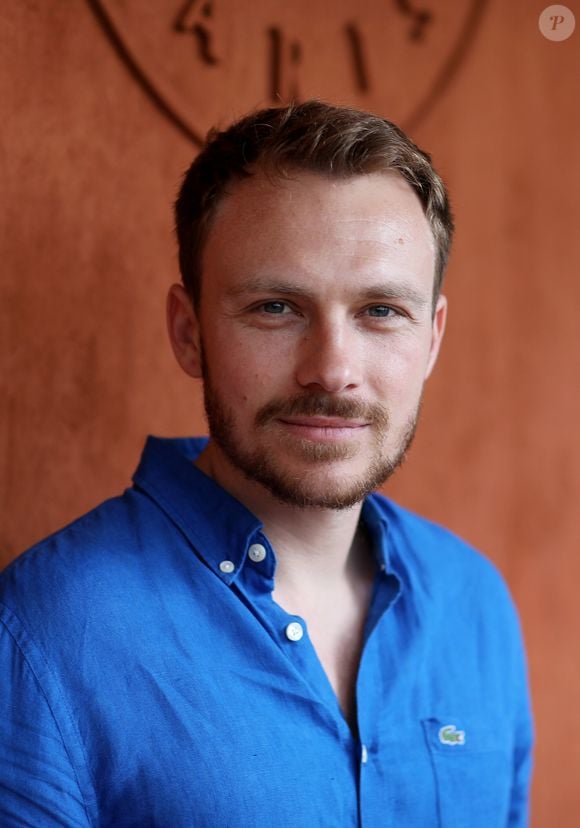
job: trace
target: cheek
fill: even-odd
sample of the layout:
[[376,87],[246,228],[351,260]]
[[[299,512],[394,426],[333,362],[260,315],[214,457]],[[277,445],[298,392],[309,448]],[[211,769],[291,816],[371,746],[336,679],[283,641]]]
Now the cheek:
[[271,337],[267,343],[255,335],[245,336],[238,333],[215,337],[207,349],[207,359],[214,385],[220,388],[232,402],[236,401],[241,404],[251,400],[259,405],[287,389],[292,362],[288,349],[282,349]]
[[422,389],[428,362],[428,351],[420,342],[408,340],[404,342],[390,342],[377,353],[370,355],[367,361],[367,376],[370,380],[370,384],[379,395],[383,397],[388,404],[414,404]]

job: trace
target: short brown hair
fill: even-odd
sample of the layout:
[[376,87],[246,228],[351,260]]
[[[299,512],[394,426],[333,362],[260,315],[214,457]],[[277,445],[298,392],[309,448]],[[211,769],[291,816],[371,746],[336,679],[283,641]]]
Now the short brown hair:
[[449,252],[453,231],[453,221],[446,188],[433,166],[429,155],[421,150],[392,122],[370,113],[313,100],[304,103],[260,110],[241,119],[223,131],[213,130],[208,134],[206,144],[185,175],[175,206],[176,227],[179,249],[179,264],[184,285],[197,308],[201,293],[201,262],[203,245],[217,204],[226,193],[229,184],[263,170],[285,178],[290,171],[302,170],[330,177],[345,178],[377,172],[396,171],[409,183],[418,195],[431,228],[436,246],[436,259],[433,302],[438,297]]

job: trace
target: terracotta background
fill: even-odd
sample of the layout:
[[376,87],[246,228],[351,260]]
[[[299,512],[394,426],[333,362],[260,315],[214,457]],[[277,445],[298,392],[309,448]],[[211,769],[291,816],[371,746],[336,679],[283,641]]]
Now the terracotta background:
[[[539,34],[537,20],[544,3],[489,1],[473,46],[450,87],[412,136],[432,153],[453,194],[459,232],[446,286],[452,312],[442,358],[428,391],[422,427],[409,462],[388,489],[399,501],[445,524],[484,550],[504,572],[519,607],[527,640],[537,728],[533,821],[534,828],[572,828],[580,824],[580,681],[579,634],[580,371],[578,325],[580,305],[578,197],[580,186],[580,7],[574,3],[579,28],[567,42],[553,44]],[[40,0],[7,0],[0,11],[1,192],[5,213],[1,227],[0,368],[0,553],[2,562],[128,484],[146,433],[185,434],[202,430],[199,390],[174,365],[164,331],[164,294],[177,273],[170,210],[178,181],[196,149],[157,109],[120,62],[87,2],[48,3]]]

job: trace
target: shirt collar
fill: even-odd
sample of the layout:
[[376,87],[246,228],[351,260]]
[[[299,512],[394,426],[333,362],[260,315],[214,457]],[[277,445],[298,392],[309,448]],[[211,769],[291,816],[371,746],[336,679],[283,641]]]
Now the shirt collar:
[[370,536],[373,553],[381,570],[390,572],[389,540],[389,525],[383,509],[381,505],[380,497],[375,494],[370,494],[364,501],[361,513],[361,518],[368,531]]
[[181,530],[203,560],[227,584],[233,582],[243,566],[249,546],[258,540],[264,524],[244,506],[224,489],[195,466],[193,462],[207,444],[207,438],[188,438],[172,439],[148,437],[139,465],[133,477],[135,485],[145,491]]
[[[243,566],[251,543],[268,543],[262,533],[263,523],[242,504],[222,487],[196,467],[193,462],[207,444],[208,438],[159,438],[151,436],[147,439],[139,465],[133,477],[135,485],[145,491],[181,530],[203,560],[227,584],[233,583]],[[381,569],[390,572],[388,548],[388,523],[378,495],[372,494],[365,499],[362,510],[362,518],[370,534],[374,554]],[[229,561],[234,566],[230,571],[224,571],[223,564]]]

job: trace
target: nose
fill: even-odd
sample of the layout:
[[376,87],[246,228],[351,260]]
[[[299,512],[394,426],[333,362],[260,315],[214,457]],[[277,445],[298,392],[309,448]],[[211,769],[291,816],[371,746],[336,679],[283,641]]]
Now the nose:
[[297,382],[304,387],[316,386],[328,393],[337,393],[347,390],[353,390],[361,385],[362,368],[354,332],[350,331],[347,324],[335,320],[314,326],[305,333],[300,345],[296,376]]

